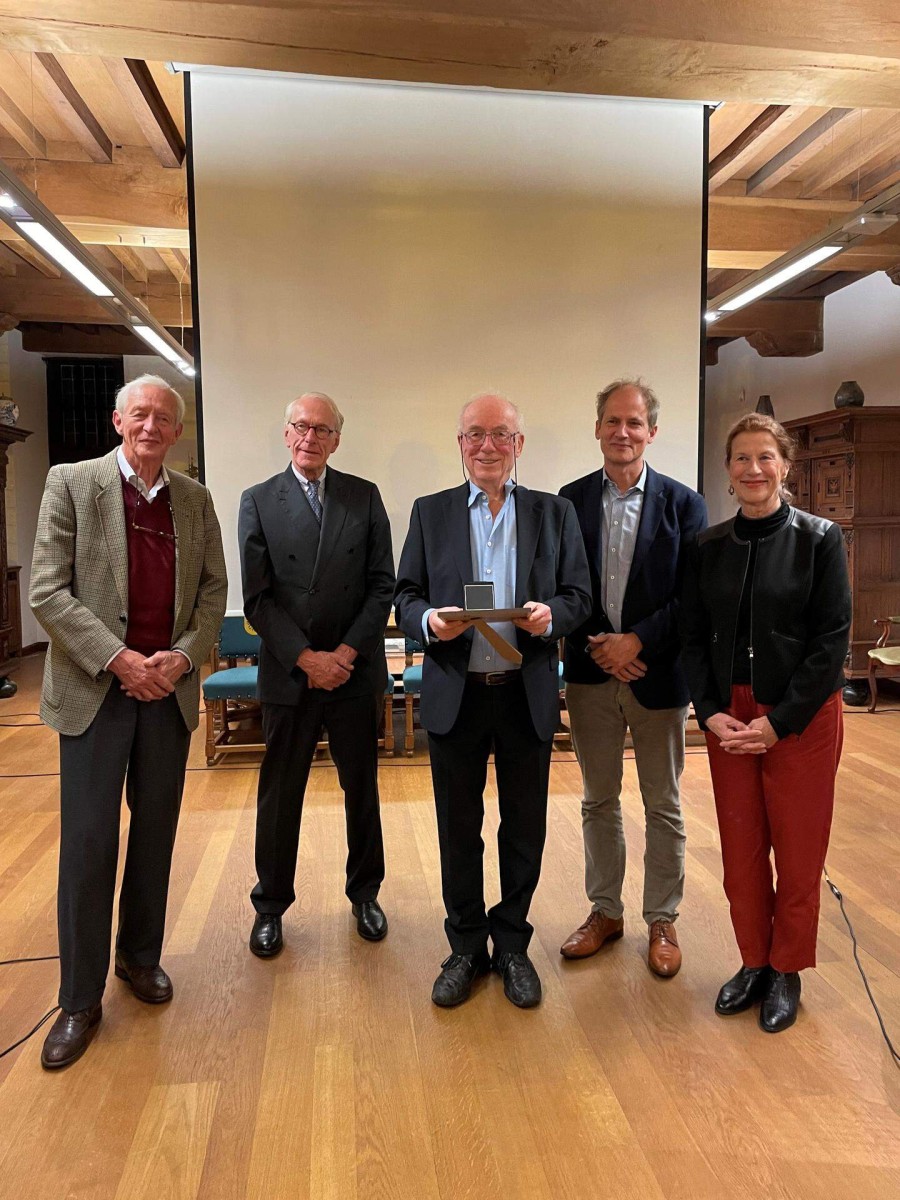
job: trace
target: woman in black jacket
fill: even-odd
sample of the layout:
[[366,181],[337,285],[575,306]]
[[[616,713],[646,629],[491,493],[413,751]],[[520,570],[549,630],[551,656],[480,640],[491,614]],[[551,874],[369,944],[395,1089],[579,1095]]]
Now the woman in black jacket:
[[[760,1026],[769,1033],[785,1029],[795,1022],[800,994],[800,970],[815,965],[820,883],[832,818],[835,776],[842,745],[841,687],[851,619],[851,602],[843,535],[836,524],[793,508],[786,501],[785,483],[793,458],[794,445],[784,429],[769,417],[750,413],[733,425],[726,440],[726,463],[739,510],[736,516],[701,533],[689,553],[681,605],[682,659],[697,717],[705,730],[723,855],[724,883],[743,966],[719,991],[715,1010],[724,1016],[742,1012],[761,999]],[[774,852],[777,888],[774,883],[770,853]]]

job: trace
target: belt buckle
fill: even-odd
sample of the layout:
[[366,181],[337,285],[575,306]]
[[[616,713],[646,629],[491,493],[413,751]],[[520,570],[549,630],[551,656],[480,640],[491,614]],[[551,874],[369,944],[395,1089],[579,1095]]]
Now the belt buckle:
[[506,682],[507,674],[506,672],[496,672],[487,672],[485,675],[485,682],[487,686],[495,686],[500,685]]

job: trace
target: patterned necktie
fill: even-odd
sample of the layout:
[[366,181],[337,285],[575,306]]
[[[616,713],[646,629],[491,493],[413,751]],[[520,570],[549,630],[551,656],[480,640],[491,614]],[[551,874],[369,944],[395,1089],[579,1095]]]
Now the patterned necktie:
[[321,526],[322,518],[322,506],[318,494],[319,480],[309,480],[307,483],[307,498],[317,521]]

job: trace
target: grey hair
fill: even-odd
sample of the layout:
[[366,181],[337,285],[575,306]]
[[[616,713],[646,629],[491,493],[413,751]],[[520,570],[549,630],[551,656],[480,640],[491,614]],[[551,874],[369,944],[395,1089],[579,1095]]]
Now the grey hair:
[[458,421],[458,433],[463,433],[462,424],[464,415],[467,409],[476,402],[487,399],[496,399],[501,401],[509,407],[515,414],[518,428],[516,432],[524,434],[525,430],[525,418],[520,408],[505,395],[494,391],[484,391],[471,396],[465,403],[460,411]]
[[636,389],[641,395],[645,403],[649,429],[655,428],[658,422],[660,403],[658,398],[653,389],[639,377],[631,378],[626,377],[615,380],[604,388],[597,394],[596,403],[597,420],[601,419],[607,403],[612,394],[619,389],[628,387]]
[[160,376],[147,373],[139,376],[123,385],[117,392],[115,398],[115,408],[122,417],[133,392],[144,387],[151,387],[166,391],[175,398],[177,423],[182,425],[185,412],[185,401],[179,392],[166,380]]
[[336,429],[340,433],[344,423],[344,417],[334,400],[326,394],[319,392],[304,392],[287,404],[284,415],[285,425],[289,423],[292,412],[296,404],[306,398],[317,399],[327,404],[331,408]]

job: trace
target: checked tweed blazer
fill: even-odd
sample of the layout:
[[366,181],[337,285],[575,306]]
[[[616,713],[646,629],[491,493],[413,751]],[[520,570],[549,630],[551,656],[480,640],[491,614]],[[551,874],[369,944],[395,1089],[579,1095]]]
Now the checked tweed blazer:
[[[128,559],[127,534],[119,468],[115,451],[97,459],[50,468],[40,511],[32,567],[29,598],[33,613],[51,637],[45,665],[40,714],[45,723],[64,735],[81,735],[93,721],[115,677],[104,666],[123,648],[128,616]],[[188,730],[198,726],[199,669],[211,650],[225,611],[227,580],[220,530],[210,494],[204,486],[180,473],[169,471],[170,496],[176,533],[175,623],[169,648],[184,651],[194,667],[176,683],[175,693]]]

